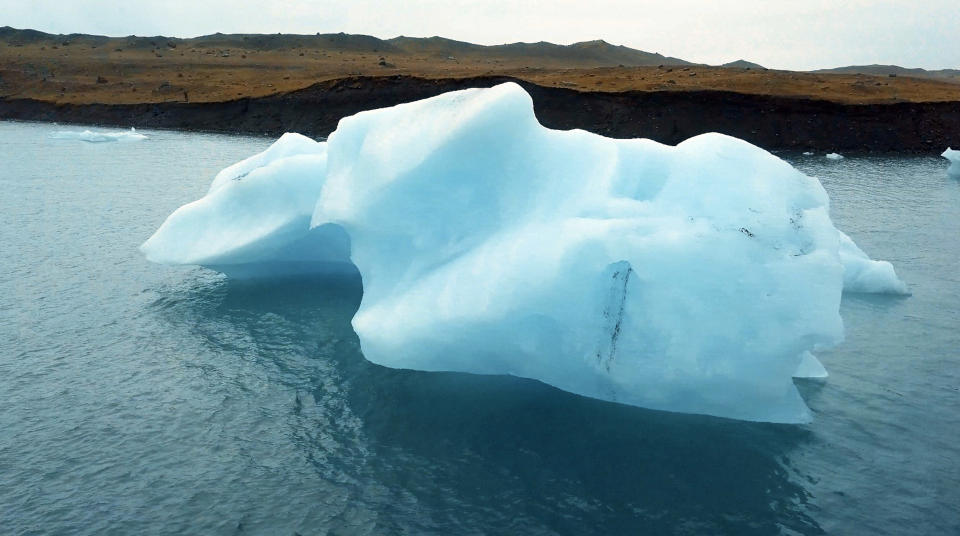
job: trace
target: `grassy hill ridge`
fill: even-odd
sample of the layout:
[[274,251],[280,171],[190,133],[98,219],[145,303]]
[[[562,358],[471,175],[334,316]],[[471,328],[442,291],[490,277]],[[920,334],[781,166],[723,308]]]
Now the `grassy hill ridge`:
[[126,36],[112,37],[77,34],[58,35],[0,27],[0,99],[34,99],[45,102],[123,104],[177,102],[219,102],[281,94],[322,82],[357,77],[411,76],[426,79],[463,79],[475,77],[510,77],[549,87],[608,93],[632,91],[649,92],[717,91],[831,101],[852,104],[960,101],[960,79],[935,78],[908,73],[894,77],[888,74],[808,73],[766,69],[742,59],[716,68],[596,40],[564,45],[541,42],[484,46],[440,37],[379,39],[368,35],[334,34],[295,35],[283,34],[215,34],[191,38]]

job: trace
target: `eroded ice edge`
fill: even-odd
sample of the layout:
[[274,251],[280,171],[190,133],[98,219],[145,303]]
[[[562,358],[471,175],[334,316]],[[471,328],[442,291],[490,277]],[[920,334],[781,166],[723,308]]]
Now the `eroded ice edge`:
[[950,162],[947,172],[949,176],[956,178],[960,178],[960,150],[955,150],[948,147],[941,156]]
[[810,413],[791,380],[794,376],[823,377],[827,372],[811,352],[836,345],[844,338],[839,309],[842,291],[906,293],[889,262],[873,261],[830,222],[828,196],[818,181],[752,144],[716,133],[698,136],[673,147],[642,139],[615,140],[583,131],[553,131],[538,124],[529,95],[514,83],[487,89],[471,89],[344,118],[326,143],[287,133],[266,151],[226,168],[216,176],[206,196],[176,210],[141,248],[149,260],[160,263],[204,265],[234,276],[271,275],[283,272],[360,270],[365,291],[353,322],[367,360],[390,367],[513,375],[536,379],[576,394],[650,408],[751,420],[795,423],[810,421]]

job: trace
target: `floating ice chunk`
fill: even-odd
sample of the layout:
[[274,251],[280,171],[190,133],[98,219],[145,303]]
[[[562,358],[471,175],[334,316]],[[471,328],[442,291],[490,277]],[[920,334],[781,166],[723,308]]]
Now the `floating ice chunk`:
[[892,264],[886,261],[880,261],[872,260],[854,243],[852,239],[841,231],[837,231],[840,239],[840,259],[844,269],[844,291],[856,293],[869,293],[905,295],[909,293],[905,284],[896,274]]
[[793,375],[796,378],[813,378],[817,379],[826,378],[830,375],[817,357],[808,351],[804,351],[801,357],[801,361]]
[[804,154],[802,155],[807,156],[813,156],[814,154],[813,152],[807,151],[802,153]]
[[941,156],[947,159],[950,163],[947,171],[949,176],[953,177],[960,178],[960,150],[954,150],[948,147]]
[[[717,134],[700,135],[673,147],[646,140],[615,140],[582,131],[550,131],[536,122],[530,97],[514,83],[486,89],[467,90],[344,118],[325,145],[288,134],[266,151],[219,173],[205,198],[178,209],[142,247],[148,258],[157,262],[199,264],[230,273],[273,270],[272,261],[288,259],[353,264],[363,277],[364,295],[353,323],[367,359],[389,367],[513,375],[537,379],[573,393],[645,407],[761,421],[804,422],[811,416],[791,381],[811,349],[836,345],[844,336],[838,307],[844,283],[841,236],[828,216],[828,197],[820,184],[769,153],[740,140]],[[873,266],[847,251],[852,266]]]
[[218,173],[206,197],[178,208],[141,247],[148,260],[166,264],[199,264],[236,276],[284,272],[322,271],[352,268],[349,258],[349,238],[336,225],[310,229],[310,219],[324,182],[326,170],[326,146],[301,135],[287,133],[265,151],[229,167]]
[[844,158],[841,154],[835,153],[829,153],[824,156],[829,160],[841,160]]
[[119,141],[123,142],[144,140],[148,137],[137,132],[132,126],[129,131],[93,131],[89,130],[79,131],[56,131],[49,136],[54,139],[77,140],[93,143],[112,142]]

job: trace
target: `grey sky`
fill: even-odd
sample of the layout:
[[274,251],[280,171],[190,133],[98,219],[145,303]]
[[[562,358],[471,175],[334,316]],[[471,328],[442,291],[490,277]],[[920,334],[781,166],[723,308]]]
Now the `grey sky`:
[[244,2],[238,0],[88,1],[42,0],[0,0],[0,25],[62,33],[78,32],[112,35],[163,35],[185,37],[213,33],[297,33],[334,32],[363,33],[380,37],[436,35],[483,44],[544,40],[563,44],[600,38],[614,43],[694,61],[715,64],[743,58],[774,68],[805,69],[876,63],[929,68],[960,68],[960,25],[956,13],[956,0],[771,0],[633,0],[489,0],[416,0],[391,2],[367,0],[296,0]]

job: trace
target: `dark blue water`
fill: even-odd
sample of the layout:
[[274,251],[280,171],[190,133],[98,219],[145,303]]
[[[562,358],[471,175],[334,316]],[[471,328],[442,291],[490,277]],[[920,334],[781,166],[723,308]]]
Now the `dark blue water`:
[[272,140],[153,131],[144,142],[99,144],[47,139],[55,125],[0,123],[0,534],[958,534],[960,528],[960,182],[946,178],[944,161],[934,158],[849,158],[838,163],[799,155],[782,155],[822,181],[831,195],[834,220],[870,255],[892,261],[914,294],[907,298],[847,295],[842,305],[848,341],[820,357],[832,374],[828,381],[799,384],[817,419],[808,426],[758,424],[645,410],[585,399],[524,379],[389,370],[365,362],[349,322],[362,294],[359,280],[302,279],[240,284],[199,269],[162,267],[144,262],[136,248],[174,208],[203,194],[216,170],[268,146]]

